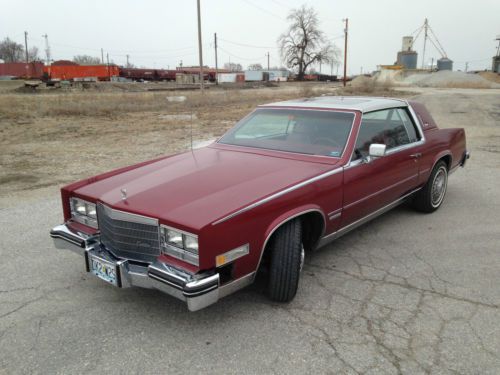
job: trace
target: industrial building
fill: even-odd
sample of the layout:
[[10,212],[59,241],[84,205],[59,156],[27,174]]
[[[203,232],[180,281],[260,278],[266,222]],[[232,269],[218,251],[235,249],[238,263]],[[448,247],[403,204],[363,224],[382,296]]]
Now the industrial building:
[[[423,34],[423,38],[422,63],[421,68],[426,69],[426,61],[425,59],[427,42],[430,42],[441,56],[442,57],[436,61],[436,70],[453,70],[453,61],[449,59],[443,47],[434,33],[427,19],[425,19],[424,24],[415,32],[415,36],[404,36],[402,40],[402,46],[401,51],[398,52],[396,66],[400,69],[412,70],[417,69],[418,54],[414,49],[415,42],[420,35]],[[431,69],[434,69],[433,64],[431,64]]]
[[402,49],[398,52],[397,57],[397,65],[401,66],[405,69],[417,69],[417,61],[418,55],[416,51],[413,51],[413,47],[414,39],[412,36],[404,36],[402,42]]

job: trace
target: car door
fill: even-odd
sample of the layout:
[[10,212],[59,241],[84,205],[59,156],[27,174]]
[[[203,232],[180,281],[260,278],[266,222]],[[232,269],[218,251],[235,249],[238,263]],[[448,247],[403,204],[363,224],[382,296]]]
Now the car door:
[[[420,139],[406,108],[393,108],[364,114],[360,127],[353,154],[350,164],[345,168],[344,177],[344,196],[341,227],[343,227],[363,218],[395,201],[418,185],[419,155],[417,151]],[[386,144],[386,155],[378,158],[370,158],[368,154],[370,144]]]

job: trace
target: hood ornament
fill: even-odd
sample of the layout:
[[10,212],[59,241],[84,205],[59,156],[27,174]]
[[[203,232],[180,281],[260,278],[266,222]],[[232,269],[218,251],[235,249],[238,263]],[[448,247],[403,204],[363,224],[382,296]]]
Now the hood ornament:
[[127,190],[124,188],[123,188],[119,191],[121,191],[121,198],[124,202],[127,198]]

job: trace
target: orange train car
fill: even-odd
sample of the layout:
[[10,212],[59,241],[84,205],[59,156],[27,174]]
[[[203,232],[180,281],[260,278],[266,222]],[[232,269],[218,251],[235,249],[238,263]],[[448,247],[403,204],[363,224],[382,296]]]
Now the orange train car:
[[108,65],[60,65],[62,66],[53,65],[51,66],[45,66],[43,70],[46,77],[53,80],[57,79],[64,80],[73,80],[77,78],[96,77],[100,81],[107,81],[114,76],[119,76],[119,67],[114,65],[106,66]]

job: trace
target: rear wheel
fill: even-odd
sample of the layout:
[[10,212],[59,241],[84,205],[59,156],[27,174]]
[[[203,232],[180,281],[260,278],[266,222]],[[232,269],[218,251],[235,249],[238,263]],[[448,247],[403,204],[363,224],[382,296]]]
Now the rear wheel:
[[300,275],[304,262],[305,254],[301,239],[301,233],[302,231],[300,219],[296,219],[286,223],[279,228],[274,234],[270,244],[271,258],[268,291],[269,296],[272,300],[280,302],[288,302],[292,300],[296,294]]
[[444,199],[447,190],[448,172],[446,163],[443,161],[439,161],[435,166],[427,182],[421,190],[416,193],[413,203],[414,208],[422,212],[431,213],[438,209],[441,205]]

